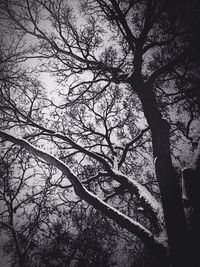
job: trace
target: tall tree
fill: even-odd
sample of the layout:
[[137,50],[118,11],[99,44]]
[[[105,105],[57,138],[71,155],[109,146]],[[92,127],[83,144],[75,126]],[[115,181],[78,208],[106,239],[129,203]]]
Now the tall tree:
[[[6,105],[6,109],[2,107],[2,117],[5,129],[12,128],[8,118],[14,118],[14,127],[18,133],[21,128],[22,139],[4,131],[0,132],[1,138],[25,149],[35,156],[61,171],[59,179],[50,179],[50,183],[57,186],[62,190],[72,186],[76,195],[115,221],[121,226],[139,237],[157,256],[157,264],[179,266],[198,266],[198,251],[193,252],[194,247],[192,243],[196,233],[198,237],[199,208],[198,203],[199,184],[198,180],[200,151],[198,127],[199,109],[199,66],[196,57],[196,38],[190,32],[179,14],[187,14],[188,7],[186,3],[175,1],[181,12],[172,12],[173,2],[151,0],[141,1],[115,0],[67,1],[25,0],[27,1],[14,0],[1,2],[2,24],[16,33],[22,33],[26,41],[23,52],[18,57],[22,61],[34,58],[42,59],[37,71],[41,72],[45,71],[54,74],[59,84],[56,102],[48,95],[40,95],[40,84],[31,79],[22,82],[13,97],[11,93],[16,86],[11,79],[3,77],[1,93]],[[182,155],[187,148],[191,155],[192,163],[184,162]],[[183,203],[181,185],[184,181],[186,199]],[[37,146],[48,143],[47,152]],[[26,104],[21,103],[19,91],[23,89],[22,99]],[[192,1],[196,9],[200,7],[197,1]],[[180,180],[180,170],[185,167]],[[187,210],[183,207],[186,201],[188,206]],[[80,3],[82,11],[77,11]],[[197,145],[192,151],[192,143]],[[192,234],[188,231],[192,225]]]

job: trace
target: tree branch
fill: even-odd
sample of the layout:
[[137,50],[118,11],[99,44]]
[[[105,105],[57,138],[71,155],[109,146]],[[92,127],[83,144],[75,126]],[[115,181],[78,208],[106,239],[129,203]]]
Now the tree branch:
[[26,149],[30,153],[35,156],[43,160],[48,164],[52,165],[58,168],[69,180],[72,184],[77,195],[95,208],[100,211],[107,216],[112,219],[125,229],[136,235],[146,244],[152,249],[156,250],[161,248],[164,249],[163,243],[161,244],[159,239],[156,239],[152,233],[139,223],[120,212],[106,203],[86,189],[79,180],[76,176],[67,166],[67,165],[62,162],[52,155],[35,147],[28,142],[22,139],[13,136],[4,132],[0,131],[0,135],[3,140],[9,141],[21,147]]
[[128,151],[130,147],[142,137],[145,132],[149,130],[149,127],[145,128],[147,129],[142,130],[140,134],[133,139],[133,140],[128,143],[127,143],[125,147],[120,161],[118,165],[119,169],[121,167],[126,157]]
[[174,59],[163,66],[159,68],[155,71],[153,72],[149,78],[145,83],[147,86],[153,84],[156,79],[160,76],[165,73],[170,73],[176,65],[177,65],[185,60],[189,54],[189,51],[187,50],[185,50],[178,56],[174,58]]

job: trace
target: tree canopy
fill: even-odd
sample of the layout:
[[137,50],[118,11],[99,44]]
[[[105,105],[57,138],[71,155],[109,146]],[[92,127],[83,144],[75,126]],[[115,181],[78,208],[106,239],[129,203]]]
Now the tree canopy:
[[[154,266],[198,266],[199,259],[198,250],[194,244],[199,237],[199,168],[200,164],[199,97],[199,36],[198,27],[200,4],[195,1],[139,0],[92,0],[86,1],[48,0],[2,0],[0,4],[2,37],[0,49],[0,91],[1,149],[2,175],[0,199],[4,204],[1,214],[1,225],[8,230],[13,237],[20,262],[26,266],[22,259],[41,229],[38,225],[52,221],[60,209],[65,212],[81,201],[88,204],[142,241],[155,257]],[[20,219],[37,221],[37,231],[30,231],[28,237],[29,241],[25,247],[19,241],[18,232]]]

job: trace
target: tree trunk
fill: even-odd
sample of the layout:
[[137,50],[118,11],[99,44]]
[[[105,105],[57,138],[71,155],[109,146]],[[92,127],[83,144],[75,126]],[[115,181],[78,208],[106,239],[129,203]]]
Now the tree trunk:
[[187,249],[188,241],[188,237],[185,218],[182,203],[181,192],[176,173],[173,167],[171,158],[169,134],[169,123],[163,119],[159,110],[153,92],[153,88],[140,84],[137,88],[137,92],[142,104],[144,113],[151,130],[152,136],[153,153],[155,161],[155,169],[157,178],[159,185],[164,214],[169,247],[170,249],[170,262],[172,262],[174,267],[191,266]]
[[196,169],[188,168],[183,171],[183,177],[185,186],[184,187],[186,195],[187,201],[187,208],[189,208],[189,212],[186,208],[186,216],[188,216],[188,223],[190,231],[189,232],[189,236],[190,252],[192,260],[192,264],[189,266],[200,266],[199,247],[197,244],[199,243],[200,235],[200,186],[200,177],[199,168]]
[[170,249],[170,253],[171,259],[175,266],[189,266],[189,261],[186,265],[186,260],[184,256],[187,254],[187,250],[186,246],[188,242],[187,232],[184,213],[183,209],[182,202],[181,194],[176,174],[172,165],[170,153],[169,136],[169,127],[167,121],[161,120],[156,128],[152,130],[152,139],[153,149],[155,161],[155,168],[161,194],[161,198],[164,212],[167,233],[168,235],[168,241]]

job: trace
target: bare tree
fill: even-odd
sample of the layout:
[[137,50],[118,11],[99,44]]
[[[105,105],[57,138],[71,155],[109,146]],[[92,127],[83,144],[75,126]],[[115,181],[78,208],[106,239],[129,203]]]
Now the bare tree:
[[[31,261],[32,253],[36,247],[37,236],[42,228],[49,222],[49,217],[56,213],[56,204],[54,207],[54,213],[49,206],[50,201],[52,206],[55,202],[52,200],[53,194],[42,177],[41,171],[36,171],[40,168],[35,164],[36,170],[33,171],[33,165],[29,163],[29,156],[26,156],[25,153],[18,149],[7,152],[4,156],[1,162],[0,199],[1,206],[0,219],[0,228],[5,234],[6,238],[4,246],[4,251],[11,257],[12,266],[29,266]],[[40,182],[37,186],[37,180],[40,176]],[[9,157],[9,161],[5,160]],[[20,171],[16,170],[20,168]]]
[[[41,59],[41,65],[38,70],[52,73],[57,78],[59,95],[57,103],[47,96],[39,83],[33,79],[25,79],[22,86],[18,83],[14,101],[10,93],[16,86],[11,79],[2,80],[2,98],[6,103],[6,109],[2,108],[2,118],[6,128],[15,128],[17,133],[21,130],[22,139],[4,131],[0,132],[3,141],[8,141],[26,150],[49,165],[61,171],[54,177],[49,179],[50,184],[64,191],[72,186],[76,195],[141,239],[158,257],[157,264],[179,266],[197,266],[198,254],[192,245],[195,233],[198,235],[199,210],[198,201],[199,185],[198,181],[199,169],[198,119],[199,115],[199,65],[195,59],[196,47],[191,46],[193,37],[176,12],[170,12],[171,1],[125,1],[107,0],[81,1],[81,13],[76,5],[66,1],[28,0],[24,1],[14,0],[1,2],[2,24],[16,33],[23,33],[23,40],[27,40],[23,54],[19,56],[22,61],[35,58]],[[189,212],[185,212],[180,183],[184,181],[192,189],[187,196],[187,203],[192,211],[193,234],[189,233],[187,223]],[[182,155],[187,150],[191,155],[188,162],[183,162]],[[187,6],[181,5],[182,14],[186,14]],[[23,87],[22,99],[26,106],[21,103],[19,97]],[[192,143],[198,146],[192,150]],[[198,3],[194,1],[194,6],[198,8]],[[8,122],[11,117],[13,123]]]
[[110,222],[95,211],[81,205],[77,205],[75,209],[54,223],[52,225],[43,235],[37,249],[34,254],[35,262],[37,262],[38,266],[114,266],[115,262],[114,260],[116,244],[117,239],[116,236],[117,231],[111,226]]

